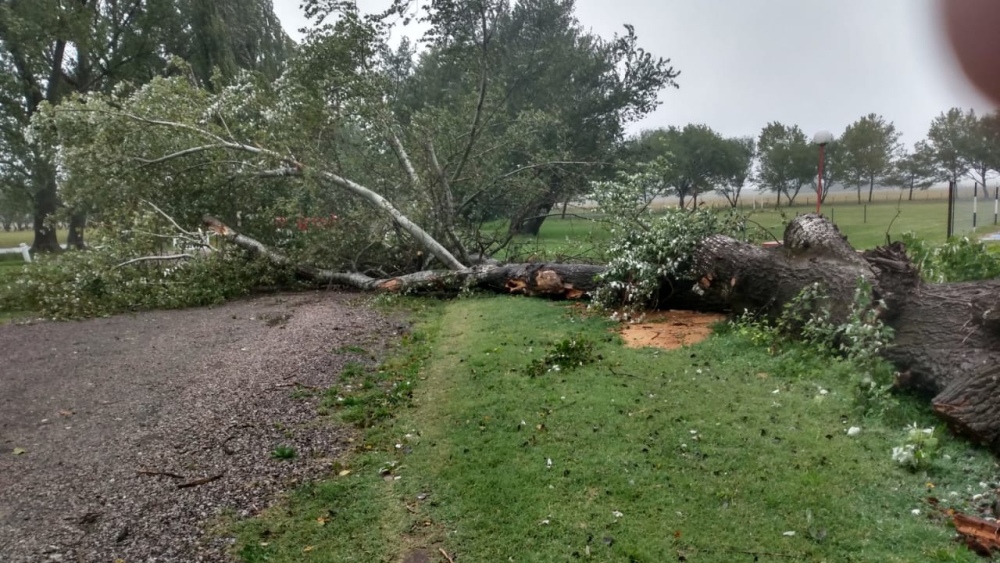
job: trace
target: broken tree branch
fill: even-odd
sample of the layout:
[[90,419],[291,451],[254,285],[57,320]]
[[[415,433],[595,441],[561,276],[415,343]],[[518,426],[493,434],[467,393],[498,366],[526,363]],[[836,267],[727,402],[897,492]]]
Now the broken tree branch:
[[225,475],[225,471],[224,471],[215,475],[183,483],[178,484],[177,487],[178,489],[189,488],[209,483],[219,479]]
[[185,259],[192,259],[196,256],[182,252],[181,254],[175,254],[155,256],[146,256],[132,259],[121,263],[113,267],[112,271],[132,264],[150,261],[169,261]]

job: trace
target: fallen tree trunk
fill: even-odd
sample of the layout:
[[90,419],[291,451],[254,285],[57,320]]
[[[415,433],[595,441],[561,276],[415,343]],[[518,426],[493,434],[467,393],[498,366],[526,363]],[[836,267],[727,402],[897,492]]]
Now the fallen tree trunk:
[[213,217],[205,216],[204,224],[231,243],[265,257],[277,265],[292,267],[301,278],[324,284],[336,284],[360,289],[402,293],[456,293],[465,288],[477,288],[498,292],[568,299],[581,299],[596,288],[596,276],[605,270],[604,266],[583,264],[547,264],[543,263],[483,265],[453,270],[428,270],[387,278],[374,278],[361,273],[337,272],[294,263],[286,256],[247,236],[237,232]]
[[[931,398],[934,411],[955,430],[1000,452],[1000,297],[1000,280],[967,283],[925,284],[900,243],[862,253],[855,251],[833,224],[820,216],[810,214],[798,217],[787,227],[782,247],[766,249],[718,235],[705,239],[693,257],[694,277],[690,280],[664,280],[659,303],[664,308],[708,310],[752,311],[776,317],[806,286],[821,284],[833,322],[842,322],[849,315],[860,278],[869,283],[882,320],[896,331],[894,341],[883,354],[900,370],[897,385]],[[205,223],[227,240],[261,254],[276,263],[295,267],[300,276],[321,283],[339,284],[369,290],[400,292],[432,292],[455,293],[466,287],[500,292],[568,299],[580,299],[596,288],[595,276],[604,271],[604,266],[548,263],[484,265],[454,270],[424,271],[381,280],[357,273],[341,273],[292,264],[285,256],[207,216]]]
[[834,321],[842,321],[850,310],[859,277],[871,282],[874,301],[884,303],[880,310],[881,320],[896,331],[893,342],[882,355],[899,369],[897,386],[931,398],[934,411],[955,430],[1000,452],[1000,359],[1000,331],[998,327],[998,300],[1000,280],[960,283],[932,284],[923,282],[916,267],[907,259],[903,245],[899,243],[862,253],[854,251],[832,223],[813,214],[797,217],[787,228],[783,247],[765,250],[718,235],[705,240],[695,257],[695,267],[704,290],[730,302],[737,310],[748,309],[775,315],[805,287],[815,282],[823,285]]

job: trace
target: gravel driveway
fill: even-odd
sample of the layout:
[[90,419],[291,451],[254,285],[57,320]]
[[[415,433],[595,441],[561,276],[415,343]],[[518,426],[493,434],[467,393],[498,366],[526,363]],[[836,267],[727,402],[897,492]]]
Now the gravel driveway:
[[[260,297],[213,308],[154,312],[87,321],[0,326],[0,561],[7,563],[57,561],[102,561],[224,561],[230,539],[207,531],[224,516],[255,514],[298,481],[322,475],[349,446],[350,430],[316,422],[317,397],[303,397],[290,386],[296,382],[316,388],[331,385],[346,361],[374,361],[406,326],[357,303],[358,294],[328,292]],[[293,460],[272,459],[271,452],[279,445],[293,446],[299,455]]]

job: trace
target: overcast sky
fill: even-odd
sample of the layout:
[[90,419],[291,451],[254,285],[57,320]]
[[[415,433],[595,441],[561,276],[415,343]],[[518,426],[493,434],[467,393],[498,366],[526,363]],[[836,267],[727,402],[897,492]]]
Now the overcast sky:
[[[809,136],[823,128],[839,135],[845,127],[863,115],[875,112],[896,124],[908,146],[924,137],[932,118],[952,106],[990,111],[991,106],[965,83],[945,45],[934,0],[829,0],[824,2],[796,0],[577,0],[577,16],[583,26],[604,37],[610,37],[626,23],[634,24],[641,46],[655,55],[669,58],[680,73],[679,90],[667,89],[661,93],[661,107],[630,130],[703,122],[726,136],[756,135],[769,120],[799,125]],[[276,12],[292,38],[300,39],[299,28],[307,25],[296,0],[273,0]],[[378,9],[387,5],[386,0],[358,0],[363,9]],[[402,31],[414,37],[423,31],[412,25]]]

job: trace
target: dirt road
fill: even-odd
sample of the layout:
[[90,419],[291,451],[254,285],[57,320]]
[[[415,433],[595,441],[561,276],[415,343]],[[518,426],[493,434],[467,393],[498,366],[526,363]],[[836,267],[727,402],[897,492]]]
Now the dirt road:
[[[0,326],[0,561],[8,563],[48,561],[221,561],[231,539],[208,532],[221,517],[251,515],[271,503],[277,493],[304,479],[321,476],[349,445],[349,431],[316,421],[316,407],[322,397],[294,391],[293,382],[314,387],[330,386],[347,361],[373,362],[406,326],[357,303],[358,295],[328,292],[260,297],[213,308],[143,313],[89,321]],[[283,445],[294,447],[298,456],[291,460],[274,459],[271,452]]]

